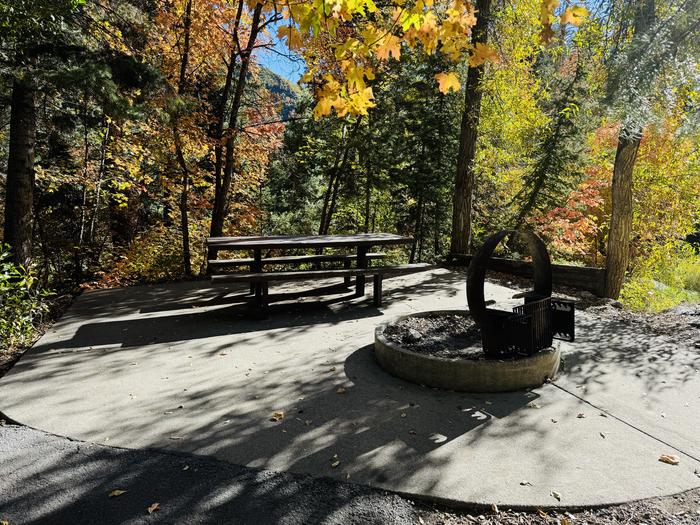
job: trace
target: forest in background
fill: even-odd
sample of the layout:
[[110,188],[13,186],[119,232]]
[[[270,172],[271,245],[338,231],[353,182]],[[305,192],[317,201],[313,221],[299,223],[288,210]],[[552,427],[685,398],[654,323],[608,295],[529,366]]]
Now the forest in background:
[[[398,1],[347,0],[291,3],[185,0],[0,0],[0,184],[4,235],[2,255],[3,330],[21,333],[41,309],[43,290],[62,293],[80,286],[116,286],[204,275],[206,268],[205,238],[210,235],[307,234],[388,231],[414,236],[415,244],[391,256],[413,261],[441,262],[470,252],[485,236],[504,228],[531,228],[546,240],[555,262],[608,268],[608,293],[635,309],[657,310],[700,298],[700,263],[695,232],[700,231],[700,165],[698,109],[700,104],[700,2],[696,0],[617,0],[579,5],[556,0]],[[259,65],[262,53],[284,53],[308,67],[298,86]]]

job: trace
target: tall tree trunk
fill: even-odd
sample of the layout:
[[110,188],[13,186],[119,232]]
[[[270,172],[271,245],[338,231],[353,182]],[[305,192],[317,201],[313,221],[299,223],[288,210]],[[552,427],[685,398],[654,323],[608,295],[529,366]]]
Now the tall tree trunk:
[[[619,297],[629,263],[630,246],[633,218],[633,202],[632,198],[633,182],[633,170],[642,136],[642,129],[628,129],[623,125],[620,131],[614,166],[611,194],[611,218],[608,238],[606,260],[605,296],[616,299]],[[633,45],[651,28],[655,20],[655,0],[639,0],[634,24]]]
[[215,158],[215,195],[219,194],[222,184],[224,127],[225,123],[226,111],[233,83],[233,76],[237,59],[241,51],[239,46],[238,35],[244,2],[239,1],[236,16],[232,29],[233,38],[224,87],[222,91],[216,114],[216,124],[214,132],[214,136],[215,144],[214,148]]
[[3,241],[11,246],[11,261],[26,267],[31,262],[32,250],[33,199],[34,175],[34,152],[36,136],[36,108],[35,103],[36,91],[31,79],[27,77],[13,80],[11,103],[10,128],[5,204],[5,216]]
[[[322,217],[322,222],[318,233],[322,235],[329,233],[332,218],[336,208],[338,194],[342,181],[346,178],[349,161],[349,156],[354,144],[354,140],[359,130],[363,117],[359,117],[356,121],[346,139],[342,152],[342,157],[340,163],[337,167],[327,208]],[[324,201],[324,209],[326,207]]]
[[365,196],[364,197],[364,225],[363,229],[364,233],[369,233],[371,202],[372,175],[371,172],[372,168],[368,160],[366,164]]
[[75,253],[76,261],[76,270],[79,278],[82,274],[82,247],[85,235],[86,215],[88,185],[87,183],[89,171],[89,131],[87,119],[88,117],[88,94],[86,89],[84,93],[83,104],[84,102],[83,113],[83,173],[82,196],[78,245],[78,249]]
[[[246,47],[240,54],[240,69],[234,93],[229,119],[229,127],[225,143],[225,158],[221,183],[216,192],[210,231],[210,236],[222,236],[224,223],[228,206],[228,201],[235,161],[234,156],[235,143],[237,134],[237,123],[252,53],[260,28],[262,4],[258,3],[254,8],[249,37]],[[213,258],[214,252],[210,251],[209,258]]]
[[109,139],[111,123],[107,121],[106,126],[101,145],[100,158],[95,184],[95,200],[90,221],[89,234],[89,241],[94,243],[94,231],[97,217],[99,210],[99,206],[101,198],[101,190],[105,167],[107,146]]
[[414,237],[411,248],[409,259],[409,263],[415,263],[416,255],[417,251],[418,253],[419,262],[421,257],[422,247],[423,212],[424,208],[424,192],[420,192],[418,199],[414,229]]
[[618,143],[615,160],[611,193],[612,209],[607,249],[605,288],[605,295],[611,298],[618,299],[629,262],[630,242],[633,217],[633,201],[632,197],[633,177],[633,170],[641,140],[641,129],[639,133],[623,136],[621,131]]
[[[173,133],[177,160],[182,173],[182,183],[179,207],[180,207],[180,213],[182,236],[183,258],[183,269],[184,275],[188,277],[192,275],[191,257],[189,235],[188,203],[190,176],[183,150],[182,142],[178,126],[178,121],[179,115],[175,115],[173,122]],[[188,0],[185,10],[183,26],[184,36],[183,50],[180,67],[177,92],[179,97],[184,94],[186,87],[186,77],[190,51],[190,42],[191,16],[193,0]]]
[[[484,71],[484,65],[469,68],[465,90],[465,99],[461,122],[458,157],[453,202],[453,215],[451,237],[451,256],[466,254],[470,251],[472,229],[472,199],[475,179],[474,170],[474,162],[481,105],[482,93],[480,86]],[[491,4],[491,0],[477,0],[477,22],[473,29],[472,36],[472,44],[487,43],[488,35],[488,22]]]
[[325,231],[326,216],[327,217],[332,191],[335,184],[335,179],[338,175],[339,167],[340,162],[345,150],[347,142],[347,123],[343,122],[341,137],[341,146],[336,153],[333,165],[330,170],[328,184],[324,196],[319,227],[319,236]]

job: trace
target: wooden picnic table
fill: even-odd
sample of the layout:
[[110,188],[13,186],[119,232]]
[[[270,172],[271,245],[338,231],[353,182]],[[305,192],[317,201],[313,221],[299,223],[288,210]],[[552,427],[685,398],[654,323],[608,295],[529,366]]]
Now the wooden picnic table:
[[[279,249],[283,250],[340,247],[354,248],[356,252],[356,268],[361,269],[368,269],[367,253],[372,246],[381,246],[407,244],[413,242],[413,238],[389,233],[363,233],[365,234],[335,235],[285,236],[208,237],[207,243],[210,251],[215,251],[253,250],[253,261],[251,265],[251,271],[257,273],[263,272],[263,263],[262,254],[263,250]],[[356,294],[360,296],[365,294],[365,275],[359,274],[356,277]],[[256,296],[261,292],[256,284]]]

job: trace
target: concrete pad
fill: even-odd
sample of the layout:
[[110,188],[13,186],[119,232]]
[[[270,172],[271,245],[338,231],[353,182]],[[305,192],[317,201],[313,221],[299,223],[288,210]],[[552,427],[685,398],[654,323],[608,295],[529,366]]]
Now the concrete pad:
[[[692,450],[689,429],[699,414],[696,407],[665,407],[678,400],[655,390],[653,411],[663,409],[674,427],[660,438],[651,419],[638,419],[628,408],[638,402],[631,384],[649,390],[650,378],[607,368],[626,368],[627,361],[613,351],[627,339],[611,339],[608,364],[598,367],[594,347],[603,330],[615,334],[619,327],[585,318],[578,331],[582,344],[565,345],[562,352],[568,368],[558,383],[528,392],[473,395],[430,389],[392,378],[378,367],[371,352],[374,326],[391,316],[426,310],[465,307],[464,274],[440,270],[385,281],[385,307],[376,310],[368,298],[347,300],[348,292],[273,304],[269,321],[246,321],[241,303],[244,288],[211,288],[200,282],[84,293],[59,322],[0,382],[0,410],[19,422],[61,435],[128,448],[158,448],[205,455],[252,467],[333,477],[414,495],[460,503],[498,504],[505,506],[591,506],[674,493],[700,485],[695,472],[700,463],[676,450]],[[504,305],[517,303],[508,288],[488,284],[486,295]],[[657,462],[663,452],[681,455],[681,465],[672,466]],[[698,388],[698,375],[685,374],[681,383],[687,389]],[[586,401],[589,394],[611,412],[607,418]],[[275,412],[285,412],[280,421],[272,421]],[[619,388],[608,383],[626,378]]]
[[637,325],[616,321],[601,321],[584,313],[577,322],[578,337],[574,344],[565,343],[563,349],[563,360],[557,384],[595,405],[610,411],[630,423],[696,458],[700,458],[700,351],[696,348],[675,343],[664,337],[651,335]]

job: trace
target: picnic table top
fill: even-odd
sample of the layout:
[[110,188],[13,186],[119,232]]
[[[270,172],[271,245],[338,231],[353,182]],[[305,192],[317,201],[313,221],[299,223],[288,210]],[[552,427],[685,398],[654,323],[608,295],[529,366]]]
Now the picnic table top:
[[286,248],[321,247],[363,246],[368,247],[373,246],[399,244],[406,244],[412,242],[414,238],[388,233],[364,233],[347,235],[342,234],[336,235],[285,236],[252,236],[230,237],[211,237],[206,240],[210,247],[226,249],[263,249]]

